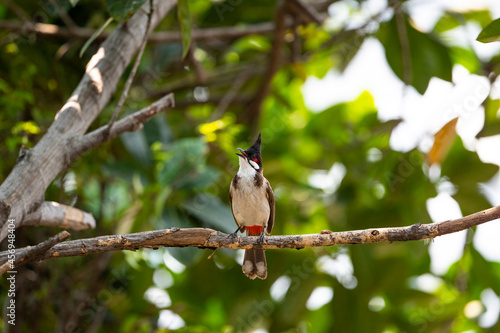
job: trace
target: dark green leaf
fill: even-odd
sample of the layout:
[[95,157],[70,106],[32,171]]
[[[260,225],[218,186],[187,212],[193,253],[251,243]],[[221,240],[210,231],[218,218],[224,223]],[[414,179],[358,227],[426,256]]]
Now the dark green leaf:
[[220,175],[220,171],[212,167],[206,165],[205,157],[206,149],[206,142],[197,138],[178,139],[167,151],[168,156],[163,165],[159,170],[158,175],[158,179],[161,184],[174,186],[179,189],[202,189],[213,185],[218,179]]
[[210,226],[227,233],[233,232],[236,228],[236,225],[234,221],[230,207],[222,202],[218,197],[207,193],[197,195],[193,198],[186,201],[182,204],[183,208],[198,219],[206,223]]
[[129,152],[140,162],[146,165],[151,165],[152,161],[150,150],[147,143],[144,131],[135,131],[131,132],[128,132],[121,135],[122,141]]
[[500,18],[498,19],[497,19],[492,22],[481,31],[477,38],[478,41],[483,43],[487,43],[496,41],[500,41]]
[[184,182],[185,177],[190,177],[190,174],[197,172],[197,168],[205,167],[205,161],[204,153],[206,148],[206,143],[198,138],[188,138],[186,139],[181,139],[174,142],[167,151],[168,157],[163,166],[159,170],[157,175],[158,181],[162,184],[170,184],[175,181],[179,181]]
[[146,0],[106,0],[106,3],[109,14],[115,19],[120,22],[122,22],[126,20],[134,13],[144,4]]
[[181,30],[182,43],[183,49],[182,58],[184,58],[189,50],[191,41],[191,33],[192,25],[191,16],[189,8],[188,1],[186,0],[178,0],[177,12],[178,18]]
[[403,50],[399,35],[398,28],[399,28],[394,17],[393,19],[380,27],[378,38],[384,47],[388,62],[395,74],[404,82],[405,72],[410,79],[409,83],[417,89],[423,95],[432,77],[438,77],[444,80],[451,81],[452,67],[452,62],[450,56],[450,50],[431,35],[420,32],[414,28],[405,19],[406,43],[408,48],[409,57],[405,56],[407,51]]

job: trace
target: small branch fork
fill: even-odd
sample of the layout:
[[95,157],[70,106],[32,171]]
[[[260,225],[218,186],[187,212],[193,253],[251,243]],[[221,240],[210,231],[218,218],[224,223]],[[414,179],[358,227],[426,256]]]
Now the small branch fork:
[[[67,239],[71,235],[67,231],[63,231],[41,243],[33,247],[29,246],[22,249],[16,250],[15,260],[12,264],[6,260],[1,262],[3,263],[0,266],[0,275],[11,270],[23,265],[29,262],[36,261],[40,260],[47,251],[56,244],[61,242]],[[3,253],[7,253],[7,251]]]
[[74,137],[69,139],[68,150],[71,154],[70,159],[71,161],[83,153],[93,148],[126,132],[142,130],[144,123],[159,113],[175,106],[174,95],[170,93],[143,109],[127,116],[115,122],[113,127],[109,128],[109,125],[103,126],[79,138]]
[[[244,249],[258,248],[269,249],[320,247],[355,244],[408,241],[428,239],[465,230],[474,226],[500,218],[500,205],[462,218],[437,223],[425,224],[418,223],[410,226],[389,228],[376,228],[361,230],[334,232],[327,230],[317,234],[278,236],[268,236],[262,244],[258,242],[258,237],[230,237],[230,235],[206,228],[174,228],[142,232],[124,235],[101,236],[92,238],[69,241],[54,245],[44,253],[23,260],[20,265],[28,263],[58,258],[77,256],[114,251],[130,250],[134,251],[141,248],[178,247],[192,247],[216,249],[221,248]],[[7,263],[8,251],[0,252],[0,265]],[[16,249],[16,256],[22,256],[28,248]]]

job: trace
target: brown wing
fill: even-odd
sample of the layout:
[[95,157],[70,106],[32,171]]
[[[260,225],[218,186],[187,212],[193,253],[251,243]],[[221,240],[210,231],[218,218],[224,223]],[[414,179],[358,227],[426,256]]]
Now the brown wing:
[[234,215],[232,204],[232,189],[236,187],[237,179],[235,179],[239,176],[235,176],[232,180],[230,185],[229,194],[229,200],[232,213],[234,219],[236,224],[238,225],[238,224]]
[[269,182],[264,178],[265,179],[266,193],[270,208],[270,212],[269,219],[267,224],[267,228],[266,230],[268,234],[271,234],[272,229],[273,229],[275,217],[275,200],[273,192]]

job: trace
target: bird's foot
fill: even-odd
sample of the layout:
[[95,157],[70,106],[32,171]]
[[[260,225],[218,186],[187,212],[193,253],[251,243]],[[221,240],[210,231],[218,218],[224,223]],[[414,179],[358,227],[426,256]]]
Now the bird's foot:
[[262,243],[261,244],[264,242],[265,236],[265,232],[263,232],[259,235],[258,239],[258,243]]
[[239,228],[234,232],[230,234],[229,235],[228,237],[230,238],[233,243],[238,236],[237,235],[237,233],[240,231],[241,227],[237,227]]

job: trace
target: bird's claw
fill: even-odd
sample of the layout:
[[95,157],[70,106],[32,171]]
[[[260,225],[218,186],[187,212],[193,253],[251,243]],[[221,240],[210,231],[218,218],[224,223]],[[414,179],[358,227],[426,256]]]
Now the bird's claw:
[[264,232],[260,234],[258,238],[258,243],[261,243],[261,245],[264,241],[265,237],[265,233]]
[[230,234],[229,235],[228,237],[230,238],[233,243],[238,236],[237,235],[237,234],[240,229],[239,227],[236,231]]

